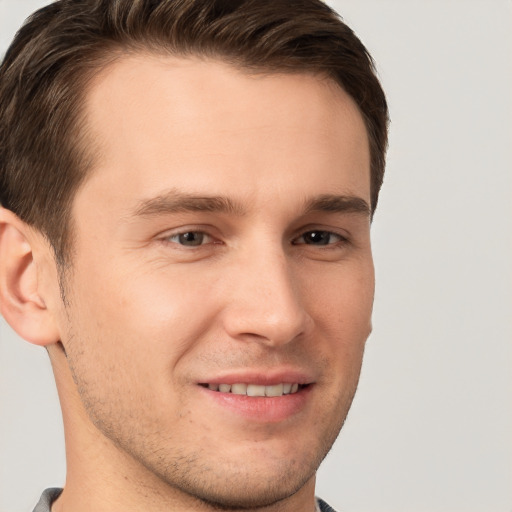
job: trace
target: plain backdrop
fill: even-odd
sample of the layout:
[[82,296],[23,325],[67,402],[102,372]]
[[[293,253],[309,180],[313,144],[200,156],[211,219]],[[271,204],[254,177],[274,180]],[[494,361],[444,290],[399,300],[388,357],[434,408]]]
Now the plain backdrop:
[[[512,2],[508,0],[340,0],[331,2],[374,55],[389,101],[392,119],[387,175],[372,230],[377,274],[374,331],[368,342],[359,389],[351,412],[338,441],[319,471],[317,493],[342,512],[512,512],[512,65]],[[65,473],[62,424],[47,352],[21,341],[0,318],[0,512],[30,511],[45,487],[63,485]],[[0,51],[2,55],[18,26],[31,11],[47,2],[43,0],[0,0]]]

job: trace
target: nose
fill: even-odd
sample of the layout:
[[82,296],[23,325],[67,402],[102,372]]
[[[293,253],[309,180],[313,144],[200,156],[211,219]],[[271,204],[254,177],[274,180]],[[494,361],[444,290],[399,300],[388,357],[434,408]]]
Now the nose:
[[224,330],[234,339],[253,341],[269,346],[276,347],[284,345],[308,333],[314,323],[306,308],[297,271],[287,257],[283,250],[266,251],[260,249],[251,252],[231,267],[228,296],[223,313]]

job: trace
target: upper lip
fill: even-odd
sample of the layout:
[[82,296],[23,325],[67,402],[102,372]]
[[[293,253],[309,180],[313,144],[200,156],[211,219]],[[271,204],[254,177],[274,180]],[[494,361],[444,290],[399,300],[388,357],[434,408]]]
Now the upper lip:
[[229,384],[246,383],[269,386],[284,383],[310,384],[315,380],[309,372],[303,370],[288,368],[277,369],[247,369],[236,371],[232,370],[218,373],[214,376],[208,377],[199,381],[198,384]]

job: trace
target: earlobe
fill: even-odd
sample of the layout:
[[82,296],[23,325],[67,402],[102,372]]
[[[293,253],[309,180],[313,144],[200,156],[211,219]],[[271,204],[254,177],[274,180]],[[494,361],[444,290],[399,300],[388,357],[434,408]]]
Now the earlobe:
[[48,309],[43,296],[39,287],[38,273],[34,253],[33,241],[28,235],[31,229],[12,212],[0,207],[0,313],[18,334],[31,343],[44,346],[55,343],[60,339],[52,312]]

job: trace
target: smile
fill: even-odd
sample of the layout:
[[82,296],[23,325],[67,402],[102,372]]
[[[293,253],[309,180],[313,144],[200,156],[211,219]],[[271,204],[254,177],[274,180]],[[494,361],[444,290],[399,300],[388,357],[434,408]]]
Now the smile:
[[278,397],[286,395],[294,394],[306,386],[295,383],[281,383],[273,385],[245,384],[246,383],[224,384],[203,384],[201,385],[211,390],[222,393],[229,393],[239,395],[244,395],[252,397]]

